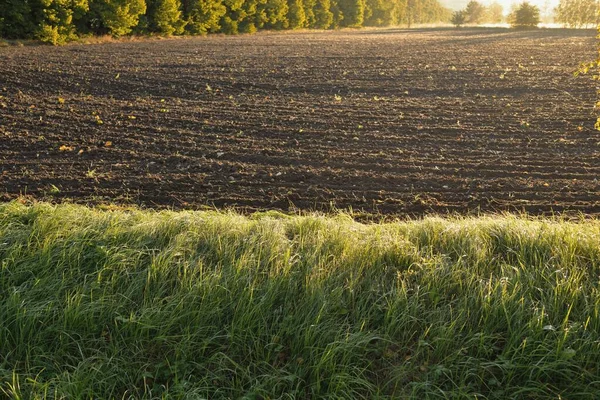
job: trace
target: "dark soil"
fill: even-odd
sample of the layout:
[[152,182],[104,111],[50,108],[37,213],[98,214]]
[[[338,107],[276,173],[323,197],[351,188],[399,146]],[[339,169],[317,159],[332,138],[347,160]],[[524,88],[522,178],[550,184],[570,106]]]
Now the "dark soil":
[[588,77],[572,75],[580,62],[595,58],[594,31],[552,30],[437,30],[387,30],[269,34],[51,47],[0,47],[0,199],[7,200],[25,195],[40,199],[100,203],[131,203],[149,207],[201,208],[205,206],[234,207],[242,210],[351,208],[369,213],[418,214],[434,212],[524,211],[537,214],[567,211],[600,214],[600,133],[594,130],[595,83]]

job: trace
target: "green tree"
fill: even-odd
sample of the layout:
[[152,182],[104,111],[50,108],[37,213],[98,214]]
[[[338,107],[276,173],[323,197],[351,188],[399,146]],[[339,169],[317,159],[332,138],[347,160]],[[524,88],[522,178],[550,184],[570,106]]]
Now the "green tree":
[[[105,31],[116,37],[125,35],[131,33],[132,29],[139,24],[140,17],[146,13],[146,5],[145,0],[90,0],[90,20],[93,30],[97,33],[103,33]],[[97,17],[98,22],[94,21]]]
[[366,0],[365,26],[388,26],[392,24],[393,20],[393,10],[396,5],[396,2],[387,0]]
[[330,6],[330,10],[333,16],[332,24],[331,27],[335,29],[339,28],[342,24],[342,22],[344,19],[344,15],[340,6],[340,0],[330,0],[331,2]]
[[465,12],[462,10],[459,11],[455,11],[452,16],[451,21],[451,23],[456,26],[454,27],[460,28],[465,23],[466,19]]
[[365,0],[338,0],[338,5],[343,15],[343,18],[340,24],[345,27],[351,27],[355,28],[363,26],[365,13]]
[[88,0],[29,0],[28,3],[31,12],[28,17],[31,22],[35,27],[33,34],[34,37],[44,42],[56,45],[65,43],[77,37],[76,28],[74,21],[82,17],[89,9]]
[[540,21],[540,11],[538,7],[529,3],[525,1],[518,6],[513,13],[509,14],[509,21],[512,27],[519,28],[532,28],[537,27]]
[[235,34],[239,32],[239,22],[245,15],[243,8],[244,0],[223,0],[223,4],[226,8],[225,14],[221,18],[219,22],[220,27],[220,31],[227,34]]
[[260,14],[264,21],[260,26],[269,29],[284,29],[288,28],[289,24],[287,17],[288,11],[288,5],[287,0],[267,0],[265,3],[260,5]]
[[475,0],[471,0],[467,5],[464,12],[465,12],[466,22],[470,24],[480,24],[483,20],[485,16],[486,10],[482,4]]
[[166,35],[178,34],[182,33],[186,24],[185,23],[181,9],[182,5],[180,0],[147,0],[147,14],[150,31]]
[[302,0],[288,0],[288,11],[287,18],[289,22],[289,29],[296,29],[305,27],[307,23],[307,19],[306,14],[304,9],[304,5]]
[[12,39],[25,38],[33,37],[32,36],[35,30],[35,25],[32,19],[30,3],[22,0],[0,0],[0,37]]
[[217,32],[221,29],[220,20],[226,15],[227,9],[225,5],[219,0],[194,0],[189,2],[188,6],[187,25],[187,30],[192,34],[198,35],[199,34],[203,35],[212,32]]
[[331,10],[331,4],[330,0],[316,0],[314,8],[314,24],[310,27],[317,29],[327,29],[331,27],[333,23],[334,19],[334,14]]
[[239,30],[243,33],[253,33],[257,31],[257,29],[262,28],[267,19],[264,7],[267,0],[244,0],[242,7],[242,13],[243,17],[239,21]]
[[304,9],[306,18],[306,24],[305,22],[306,27],[311,28],[313,28],[315,24],[315,16],[316,0],[303,0]]

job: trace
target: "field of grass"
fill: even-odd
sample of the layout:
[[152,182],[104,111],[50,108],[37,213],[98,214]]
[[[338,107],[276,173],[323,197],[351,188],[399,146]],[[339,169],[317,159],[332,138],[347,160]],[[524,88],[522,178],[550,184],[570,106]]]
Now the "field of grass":
[[598,281],[600,268],[600,222],[593,220],[566,221],[508,216],[414,220],[361,225],[348,216],[289,216],[273,212],[243,216],[226,212],[182,212],[90,209],[82,206],[38,204],[0,203],[0,396],[15,399],[154,399],[242,399],[402,398],[443,399],[475,398],[590,399],[600,393],[600,298]]

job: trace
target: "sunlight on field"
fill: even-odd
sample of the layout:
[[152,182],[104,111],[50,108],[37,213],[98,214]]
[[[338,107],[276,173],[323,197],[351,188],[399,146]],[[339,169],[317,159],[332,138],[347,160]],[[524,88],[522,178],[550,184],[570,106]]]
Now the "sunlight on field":
[[[562,29],[565,27],[561,24],[555,23],[541,23],[537,25],[539,28],[550,29]],[[506,23],[502,23],[500,24],[485,24],[479,25],[483,28],[507,28],[507,29],[511,27],[510,24]]]
[[600,398],[600,133],[598,75],[597,0],[534,0],[530,2],[447,0],[0,0],[0,400],[295,400],[430,400],[584,400]]
[[191,395],[197,398],[429,398],[479,398],[504,399],[519,393],[528,398],[546,398],[568,394],[571,399],[591,398],[598,393],[600,306],[597,278],[600,271],[600,222],[581,220],[572,222],[507,216],[418,220],[366,225],[355,222],[348,216],[292,216],[271,212],[246,217],[224,212],[101,211],[79,206],[0,204],[0,313],[1,327],[0,390],[10,398],[178,398]]

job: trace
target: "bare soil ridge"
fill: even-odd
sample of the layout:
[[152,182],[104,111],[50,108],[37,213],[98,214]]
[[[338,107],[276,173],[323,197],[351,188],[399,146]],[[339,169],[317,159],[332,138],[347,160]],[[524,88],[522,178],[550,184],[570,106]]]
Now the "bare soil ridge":
[[205,206],[234,207],[242,210],[351,208],[372,213],[411,214],[516,210],[539,214],[564,211],[599,214],[600,133],[593,130],[595,86],[588,78],[572,76],[579,62],[594,58],[594,31],[548,30],[520,32],[476,29],[468,30],[427,29],[410,31],[392,30],[317,32],[230,37],[217,36],[181,40],[120,43],[90,46],[0,48],[0,197],[5,201],[24,194],[42,199],[72,199],[79,202],[121,202],[153,207],[200,208]]

